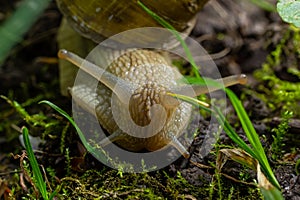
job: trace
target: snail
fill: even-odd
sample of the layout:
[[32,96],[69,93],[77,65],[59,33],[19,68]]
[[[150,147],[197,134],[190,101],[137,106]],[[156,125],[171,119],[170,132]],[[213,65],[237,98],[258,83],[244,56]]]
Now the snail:
[[[75,54],[66,50],[60,50],[58,54],[59,58],[68,60],[89,74],[102,83],[98,86],[96,94],[91,92],[88,85],[82,85],[72,88],[71,92],[73,97],[87,110],[94,109],[90,102],[96,102],[96,111],[99,122],[111,135],[104,141],[99,144],[103,146],[111,142],[115,142],[125,149],[132,151],[139,151],[145,148],[150,151],[155,151],[169,144],[173,145],[185,158],[189,157],[189,153],[177,139],[180,135],[182,130],[186,127],[190,117],[192,108],[188,103],[178,101],[169,96],[168,92],[176,91],[181,94],[196,96],[207,92],[207,86],[192,85],[194,93],[187,93],[184,85],[176,85],[176,81],[178,76],[174,67],[169,66],[166,60],[160,55],[155,52],[147,50],[135,50],[127,52],[119,57],[110,65],[106,71],[100,67],[79,57]],[[154,129],[151,127],[143,132],[146,133],[145,137],[137,137],[130,135],[119,128],[112,114],[111,101],[110,99],[112,91],[121,102],[118,106],[124,106],[122,109],[130,111],[130,116],[136,124],[142,127],[147,126],[152,122],[154,127],[159,127],[160,120],[165,117],[161,117],[161,110],[150,110],[153,105],[158,104],[162,106],[166,113],[164,125],[158,133],[150,137],[148,132]],[[246,80],[246,75],[233,75],[216,81],[228,86],[238,84],[245,84]],[[121,89],[115,90],[117,84],[121,85]],[[106,96],[98,97],[99,94],[106,94]],[[127,118],[122,118],[119,120],[127,120]],[[215,87],[211,91],[219,88]],[[136,89],[132,86],[137,85]],[[144,66],[148,66],[147,70]]]
[[[178,139],[182,132],[188,124],[191,116],[192,106],[186,102],[182,102],[170,96],[170,93],[182,94],[193,97],[209,92],[206,86],[193,85],[189,86],[178,81],[182,76],[176,68],[171,66],[167,60],[160,53],[145,49],[135,49],[119,50],[101,49],[96,53],[95,57],[102,56],[102,59],[108,59],[108,66],[99,64],[94,60],[88,61],[67,50],[63,49],[58,51],[58,57],[72,63],[100,82],[95,90],[88,84],[79,84],[71,88],[70,92],[74,100],[84,109],[92,112],[95,108],[98,120],[101,125],[110,135],[105,139],[101,141],[99,145],[103,146],[107,145],[111,142],[115,142],[121,147],[130,151],[137,152],[145,149],[151,151],[155,151],[161,149],[170,144],[176,148],[184,157],[189,158],[189,153],[186,148],[182,145]],[[215,81],[228,86],[236,84],[245,84],[246,80],[246,75],[234,75]],[[86,32],[87,25],[74,25],[82,32]],[[66,14],[74,21],[78,21],[80,19]],[[220,89],[219,87],[210,87],[209,91]],[[119,118],[116,120],[113,109],[118,113]],[[67,1],[60,0],[59,7],[64,7],[62,3]],[[90,31],[93,33],[88,35],[94,37],[96,31]],[[61,8],[63,12],[70,7],[65,7],[65,9]],[[97,37],[96,42],[101,37]]]

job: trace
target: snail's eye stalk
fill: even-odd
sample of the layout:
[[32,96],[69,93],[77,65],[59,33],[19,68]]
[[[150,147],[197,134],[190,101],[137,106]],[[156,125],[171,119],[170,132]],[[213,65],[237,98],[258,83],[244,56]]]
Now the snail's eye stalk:
[[58,57],[61,59],[67,60],[73,64],[98,80],[103,83],[106,84],[106,82],[101,77],[102,75],[105,71],[101,68],[90,62],[82,58],[75,54],[64,49],[60,49],[58,53]]
[[[72,55],[67,51],[68,50],[63,49],[59,50],[58,55],[58,56],[60,59],[64,59],[70,61],[72,60]],[[81,64],[75,63],[77,64],[73,63],[74,64],[77,66]]]
[[185,95],[191,97],[200,96],[198,95],[204,94],[218,90],[224,88],[222,87],[227,87],[238,84],[246,84],[247,82],[247,78],[245,74],[240,74],[242,75],[234,75],[226,77],[221,79],[213,80],[208,80],[207,78],[207,84],[201,85],[196,84],[190,85],[182,86],[173,90],[171,91],[176,94]]
[[218,79],[217,82],[219,82],[225,86],[223,87],[228,87],[234,85],[241,84],[243,85],[247,83],[247,76],[245,74],[242,74],[238,75],[234,75],[222,78],[223,79]]
[[240,74],[242,75],[239,75],[238,79],[239,83],[245,85],[247,82],[247,76],[244,74]]
[[[108,72],[107,72],[102,68],[82,58],[75,54],[64,49],[60,49],[58,53],[58,57],[62,59],[66,60],[72,63],[82,70],[84,71],[93,77],[97,80],[105,85],[113,91],[118,97],[122,102],[126,102],[127,103],[129,98],[130,98],[132,91],[132,87],[130,83]],[[119,89],[117,90],[116,91],[115,87],[118,83]]]

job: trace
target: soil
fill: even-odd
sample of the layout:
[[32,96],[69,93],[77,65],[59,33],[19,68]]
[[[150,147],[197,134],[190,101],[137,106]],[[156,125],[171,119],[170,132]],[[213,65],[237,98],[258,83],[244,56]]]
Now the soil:
[[[135,177],[127,174],[122,176],[116,170],[108,169],[87,153],[75,131],[64,118],[48,107],[38,104],[39,100],[47,99],[71,114],[71,100],[60,94],[57,54],[58,48],[56,36],[62,16],[53,1],[25,36],[23,41],[12,49],[10,55],[0,69],[0,77],[1,83],[0,94],[20,103],[31,116],[38,115],[47,118],[40,121],[56,124],[51,128],[51,132],[40,125],[35,125],[19,113],[3,99],[0,99],[0,146],[0,199],[5,199],[10,192],[17,199],[30,193],[29,199],[35,196],[34,190],[20,167],[20,157],[13,159],[17,154],[21,156],[24,149],[19,141],[20,129],[24,125],[30,127],[30,133],[46,140],[40,147],[36,155],[39,163],[47,170],[51,168],[54,172],[55,178],[49,182],[63,185],[64,189],[74,196],[84,194],[76,191],[79,187],[75,179],[85,183],[86,196],[80,196],[89,199],[95,198],[92,193],[95,186],[101,187],[105,186],[108,192],[102,191],[102,198],[117,198],[122,199],[129,198],[146,198],[140,195],[141,191],[145,192],[147,187],[152,188],[152,193],[148,191],[148,198],[153,197],[188,199],[216,199],[220,197],[217,191],[218,187],[210,191],[212,184],[216,184],[215,170],[212,166],[216,161],[215,150],[205,158],[198,157],[204,135],[207,131],[208,120],[201,118],[203,126],[198,128],[200,133],[195,139],[190,149],[192,155],[190,160],[180,159],[164,169]],[[275,160],[272,156],[271,148],[274,132],[270,131],[283,121],[282,111],[288,106],[293,112],[300,108],[291,107],[295,104],[283,105],[274,102],[267,96],[267,82],[255,76],[256,71],[262,69],[272,51],[278,46],[289,29],[289,25],[282,22],[277,13],[266,11],[247,1],[211,0],[197,16],[197,24],[191,35],[204,47],[213,58],[223,76],[243,73],[247,74],[249,81],[246,86],[236,86],[230,87],[241,99],[245,108],[248,113],[265,149],[276,177],[281,186],[284,199],[300,200],[300,177],[296,172],[295,163],[300,157],[299,145],[300,137],[300,113],[295,113],[289,123],[289,127],[284,137],[281,156]],[[229,161],[223,166],[221,180],[223,198],[242,199],[262,198],[253,181],[257,178],[255,172],[233,161]],[[294,66],[300,71],[300,55],[294,49],[293,36],[291,36],[286,39],[284,53],[280,58],[282,62],[273,67],[275,75],[281,80],[295,84],[300,82],[299,77],[288,72],[289,67]],[[0,6],[0,20],[4,21],[14,10],[19,1],[9,1]],[[229,119],[242,139],[247,142],[247,138],[238,123],[238,119],[232,107],[228,106]],[[71,151],[69,155],[61,154],[61,134],[65,129],[67,135],[63,146]],[[235,145],[223,131],[220,136],[220,145]],[[72,159],[69,163],[71,167],[68,172],[64,167],[68,156]],[[73,184],[61,184],[70,179],[74,180]],[[137,187],[128,187],[133,182],[137,183]],[[89,172],[90,177],[99,177],[92,180],[84,172]],[[266,99],[272,101],[273,108]],[[116,179],[124,183],[115,183]],[[300,105],[299,99],[295,105]],[[197,193],[194,188],[200,188]],[[112,188],[119,188],[115,192]]]

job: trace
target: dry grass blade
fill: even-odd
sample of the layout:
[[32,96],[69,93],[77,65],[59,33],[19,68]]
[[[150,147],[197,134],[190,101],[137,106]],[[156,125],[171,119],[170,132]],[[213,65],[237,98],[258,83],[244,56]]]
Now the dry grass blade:
[[283,198],[280,191],[276,187],[272,185],[263,173],[262,173],[260,165],[257,159],[254,158],[246,152],[240,149],[221,149],[219,152],[216,165],[218,170],[221,171],[222,168],[228,159],[230,159],[234,161],[244,165],[254,170],[256,170],[257,174],[258,185],[261,189],[262,193],[267,200],[279,200],[283,199]]

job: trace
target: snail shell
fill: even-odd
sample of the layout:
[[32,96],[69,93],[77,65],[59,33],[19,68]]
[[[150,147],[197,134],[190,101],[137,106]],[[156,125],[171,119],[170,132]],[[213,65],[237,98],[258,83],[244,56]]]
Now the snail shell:
[[[77,0],[56,0],[60,9],[71,25],[76,30],[82,35],[97,42],[100,42],[104,39],[124,31],[142,27],[160,27],[159,23],[149,15],[138,5],[137,1],[131,0],[120,0],[116,1],[98,0],[89,0],[85,1]],[[193,27],[195,22],[194,17],[199,10],[203,7],[208,0],[167,0],[169,1],[161,0],[141,0],[141,2],[168,22],[178,31],[188,33]],[[145,42],[151,40],[151,38],[145,38]]]
[[[161,27],[161,25],[148,14],[138,5],[137,1],[131,0],[120,0],[116,1],[98,0],[91,0],[83,1],[77,0],[73,1],[69,0],[56,0],[58,6],[64,16],[63,20],[58,33],[58,43],[60,49],[67,49],[76,53],[83,57],[88,53],[91,46],[91,42],[86,40],[86,38],[90,39],[98,43],[107,38],[124,31],[142,27]],[[178,32],[184,32],[187,36],[194,26],[196,13],[203,7],[208,0],[171,0],[167,1],[163,0],[141,0],[141,2],[173,26]],[[61,93],[66,96],[68,95],[67,88],[72,86],[76,76],[77,69],[63,61],[59,61]],[[141,46],[154,42],[153,37],[146,36],[142,33],[135,32],[136,36],[132,36],[126,39],[127,44],[131,44],[132,39],[139,38],[142,43]],[[114,42],[112,41],[108,48],[120,48],[119,41]],[[172,47],[179,42],[171,40],[164,46]],[[71,25],[82,36],[81,38],[67,25]],[[163,38],[166,35],[160,35],[156,33],[158,38],[162,41],[168,40]]]

